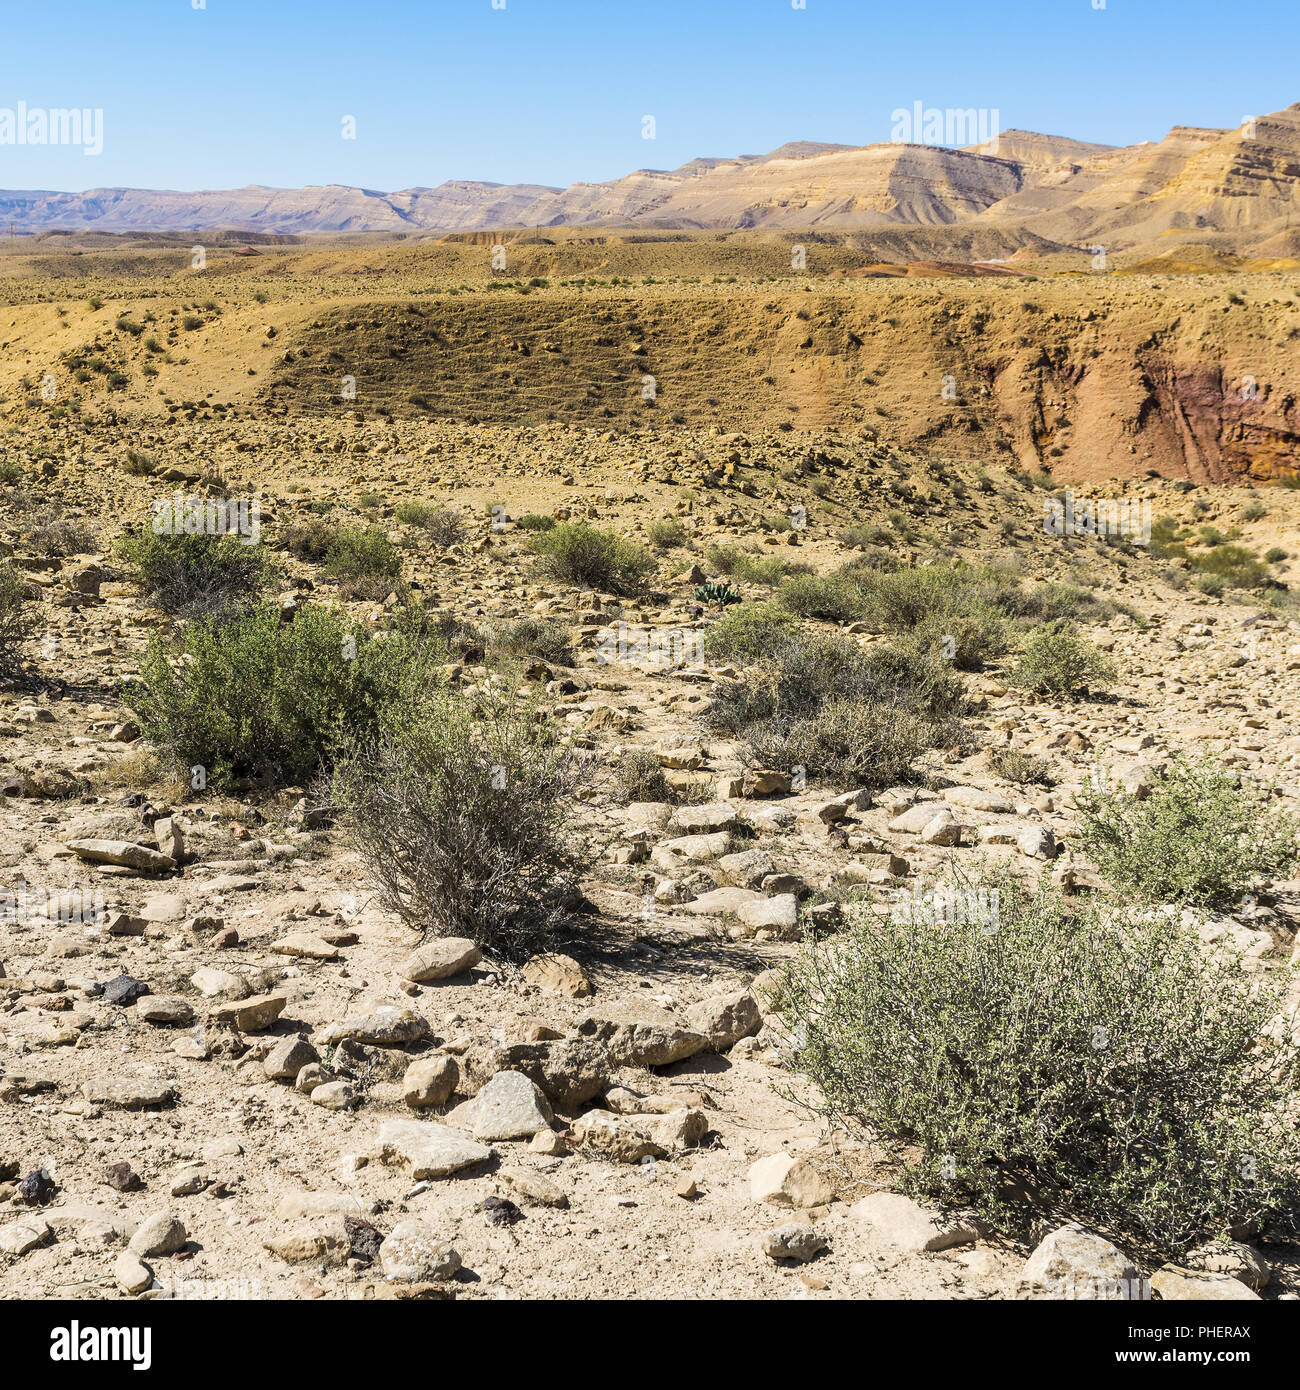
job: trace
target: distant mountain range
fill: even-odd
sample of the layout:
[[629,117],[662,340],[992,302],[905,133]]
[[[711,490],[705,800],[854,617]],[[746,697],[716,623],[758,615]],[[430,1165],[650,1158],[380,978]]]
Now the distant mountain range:
[[1244,127],[1224,130],[1175,127],[1162,141],[1112,147],[1016,130],[1003,131],[995,141],[962,149],[899,142],[854,147],[796,141],[762,156],[696,159],[672,171],[642,169],[615,180],[560,188],[461,181],[391,193],[334,185],[287,190],[253,186],[235,190],[188,192],[104,188],[80,193],[37,191],[0,192],[0,221],[25,232],[54,230],[136,232],[219,230],[282,234],[372,232],[432,234],[531,227],[608,226],[684,229],[842,229],[913,225],[994,224],[1016,227],[1045,240],[1071,244],[1093,241],[1118,249],[1177,233],[1229,235],[1239,249],[1279,255],[1295,251],[1300,237],[1300,108],[1299,103]]

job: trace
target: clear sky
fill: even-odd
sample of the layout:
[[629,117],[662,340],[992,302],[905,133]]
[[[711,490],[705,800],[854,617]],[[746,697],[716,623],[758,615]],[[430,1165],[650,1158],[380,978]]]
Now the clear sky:
[[[1116,144],[1161,138],[1172,124],[1228,126],[1300,101],[1300,0],[1103,0],[934,0],[803,0],[673,0],[467,0],[203,0],[48,0],[4,0],[0,21],[0,122],[5,108],[102,108],[104,153],[90,158],[79,148],[0,144],[0,188],[74,190],[110,186],[187,189],[339,183],[389,191],[461,178],[560,185],[616,177],[639,167],[672,168],[695,156],[761,153],[795,138],[861,144],[888,139],[895,107],[996,108],[1002,129],[1019,127]],[[356,117],[356,139],[342,139],[343,117]],[[655,116],[656,139],[641,138],[645,115]]]

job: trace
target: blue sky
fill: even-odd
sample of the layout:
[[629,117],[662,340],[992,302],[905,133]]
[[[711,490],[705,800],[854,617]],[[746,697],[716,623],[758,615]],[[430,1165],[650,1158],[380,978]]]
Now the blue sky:
[[[212,0],[196,11],[193,0],[6,0],[0,55],[0,108],[102,107],[105,150],[96,158],[70,148],[0,145],[0,187],[68,189],[123,185],[185,189],[342,183],[389,191],[456,178],[555,184],[612,178],[640,167],[671,168],[695,156],[762,152],[795,138],[862,144],[888,138],[895,107],[997,108],[1001,124],[1117,144],[1161,137],[1172,124],[1226,126],[1300,101],[1300,0],[1259,0],[1237,7],[1204,0],[1042,0],[807,0],[803,10],[786,0],[505,0],[504,10],[485,0]],[[355,116],[357,139],[341,138],[343,116]],[[645,115],[655,116],[656,139],[641,138]]]

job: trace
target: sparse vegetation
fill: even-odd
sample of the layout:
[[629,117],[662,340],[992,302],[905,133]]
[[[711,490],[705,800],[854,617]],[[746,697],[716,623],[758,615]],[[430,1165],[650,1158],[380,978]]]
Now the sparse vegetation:
[[1052,780],[1046,762],[1021,750],[1008,746],[994,751],[989,757],[988,766],[995,775],[1008,781],[1024,785],[1035,784],[1049,786]]
[[1080,844],[1115,888],[1148,903],[1174,903],[1211,908],[1233,908],[1263,880],[1287,874],[1300,858],[1297,821],[1269,803],[1267,793],[1244,784],[1235,773],[1179,756],[1139,793],[1108,785],[1102,776],[1089,777],[1076,799],[1081,815]]
[[325,572],[346,582],[353,591],[371,598],[382,588],[382,598],[400,578],[402,570],[401,556],[382,527],[340,527],[333,534],[324,553]]
[[709,661],[748,663],[756,660],[779,640],[794,635],[799,629],[799,622],[783,605],[773,602],[731,608],[722,618],[705,632],[702,643],[704,654]]
[[170,614],[188,616],[224,613],[246,607],[256,600],[269,581],[269,568],[259,546],[246,544],[236,536],[201,533],[158,533],[146,524],[118,539],[116,549],[134,581],[153,602]]
[[376,724],[380,712],[406,692],[436,680],[435,667],[446,656],[435,647],[391,635],[371,641],[362,626],[324,605],[306,607],[289,623],[282,622],[278,606],[265,603],[232,620],[216,623],[209,617],[190,623],[176,638],[154,636],[141,663],[139,680],[126,686],[123,695],[146,737],[167,761],[182,770],[203,767],[208,785],[225,789],[252,778],[278,783],[303,783],[336,757],[346,739],[360,737]]
[[559,665],[572,665],[574,656],[569,631],[559,623],[540,618],[526,618],[514,621],[503,621],[488,628],[487,650],[494,657],[520,658],[531,657]]
[[849,925],[828,946],[808,946],[782,986],[782,1014],[796,1044],[795,1062],[821,1087],[829,1110],[896,1144],[905,1190],[946,1203],[974,1206],[997,1230],[1016,1231],[1045,1208],[1165,1254],[1175,1254],[1246,1222],[1296,1231],[1300,1141],[1289,1111],[1300,1076],[1300,1050],[1289,1037],[1262,1051],[1258,1044],[1285,993],[1285,980],[1263,981],[1232,957],[1214,956],[1177,919],[1140,917],[1116,897],[1076,905],[1042,884],[1032,891],[1003,878],[958,886],[960,909],[885,912],[862,905],[849,907]]
[[1073,700],[1103,690],[1112,683],[1116,675],[1113,665],[1098,649],[1070,629],[1068,625],[1057,622],[1043,627],[1031,634],[1022,645],[1018,660],[1008,678],[1011,684],[1034,695]]
[[12,674],[18,665],[21,645],[29,634],[29,623],[20,579],[10,564],[0,559],[0,674]]
[[923,750],[956,737],[954,713],[961,703],[960,685],[940,657],[922,651],[883,647],[864,652],[847,639],[776,630],[762,648],[752,676],[718,688],[707,718],[711,727],[747,742],[757,765],[785,770],[802,767],[808,777],[840,785],[882,787],[907,779],[911,763]]
[[396,701],[384,708],[374,735],[356,740],[334,771],[332,794],[345,813],[350,836],[374,878],[384,904],[425,934],[465,936],[494,951],[518,957],[541,945],[570,902],[579,857],[564,819],[585,769],[557,740],[552,726],[506,690],[474,700],[437,689],[421,698]]
[[682,523],[675,518],[664,518],[652,522],[646,527],[647,540],[656,551],[665,551],[685,545],[688,538],[686,530]]
[[534,535],[531,545],[545,571],[567,582],[615,594],[629,594],[641,591],[653,566],[651,557],[637,546],[611,532],[599,530],[585,523],[563,523]]

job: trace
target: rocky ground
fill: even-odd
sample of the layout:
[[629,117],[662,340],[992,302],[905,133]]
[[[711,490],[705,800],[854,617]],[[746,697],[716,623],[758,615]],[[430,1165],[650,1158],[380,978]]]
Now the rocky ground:
[[[783,1032],[764,982],[847,886],[906,891],[953,862],[1004,861],[1026,878],[1049,870],[1084,893],[1098,885],[1076,842],[1070,791],[1099,764],[1130,783],[1179,748],[1210,752],[1300,806],[1300,626],[1287,607],[1211,599],[1139,548],[1042,534],[1044,492],[1018,473],[941,464],[852,435],[684,431],[650,441],[571,428],[338,420],[57,424],[10,415],[0,533],[41,615],[23,676],[0,691],[0,1291],[6,1297],[999,1298],[1060,1296],[1067,1284],[1115,1289],[1143,1276],[1166,1297],[1297,1297],[1296,1252],[1238,1247],[1194,1274],[1136,1266],[1104,1241],[1047,1226],[1006,1243],[892,1195],[890,1166],[865,1137],[826,1126],[804,1081],[784,1067]],[[573,633],[574,665],[534,663],[527,672],[576,742],[611,770],[627,748],[648,748],[666,771],[674,801],[632,802],[602,782],[583,805],[583,831],[603,848],[570,935],[521,969],[480,957],[466,942],[422,941],[379,905],[360,864],[304,787],[223,797],[190,788],[152,763],[119,693],[163,618],[123,576],[110,543],[158,500],[217,477],[256,486],[271,552],[282,525],[324,502],[386,527],[405,548],[405,580],[430,604],[473,622],[531,614],[556,618]],[[1014,561],[1028,578],[1084,583],[1120,607],[1090,634],[1121,672],[1111,695],[1063,707],[1010,691],[997,664],[968,677],[975,751],[923,757],[915,785],[840,797],[746,769],[741,748],[706,735],[698,718],[724,668],[643,661],[635,634],[691,634],[705,621],[692,597],[710,544],[734,544],[828,568],[851,556],[841,533],[863,523],[892,529],[893,550]],[[596,521],[635,537],[665,514],[682,520],[686,543],[663,554],[650,595],[636,602],[570,589],[540,575],[513,520],[528,510]],[[1250,546],[1296,543],[1300,492],[1178,487],[1152,478],[1115,491],[1186,523],[1240,525]],[[1209,924],[1269,968],[1294,957],[1300,882],[1283,882],[1257,904]],[[462,511],[466,541],[442,551],[393,516],[402,500],[427,500]],[[343,599],[317,569],[280,553],[286,607]],[[1051,784],[1029,788],[996,777],[988,756],[1005,745],[1038,755]],[[392,605],[347,601],[378,627]],[[808,525],[792,532],[772,523],[802,505]],[[630,659],[604,660],[622,622]],[[469,659],[460,678],[473,686],[491,674]],[[77,920],[77,903],[103,907],[99,921]]]

